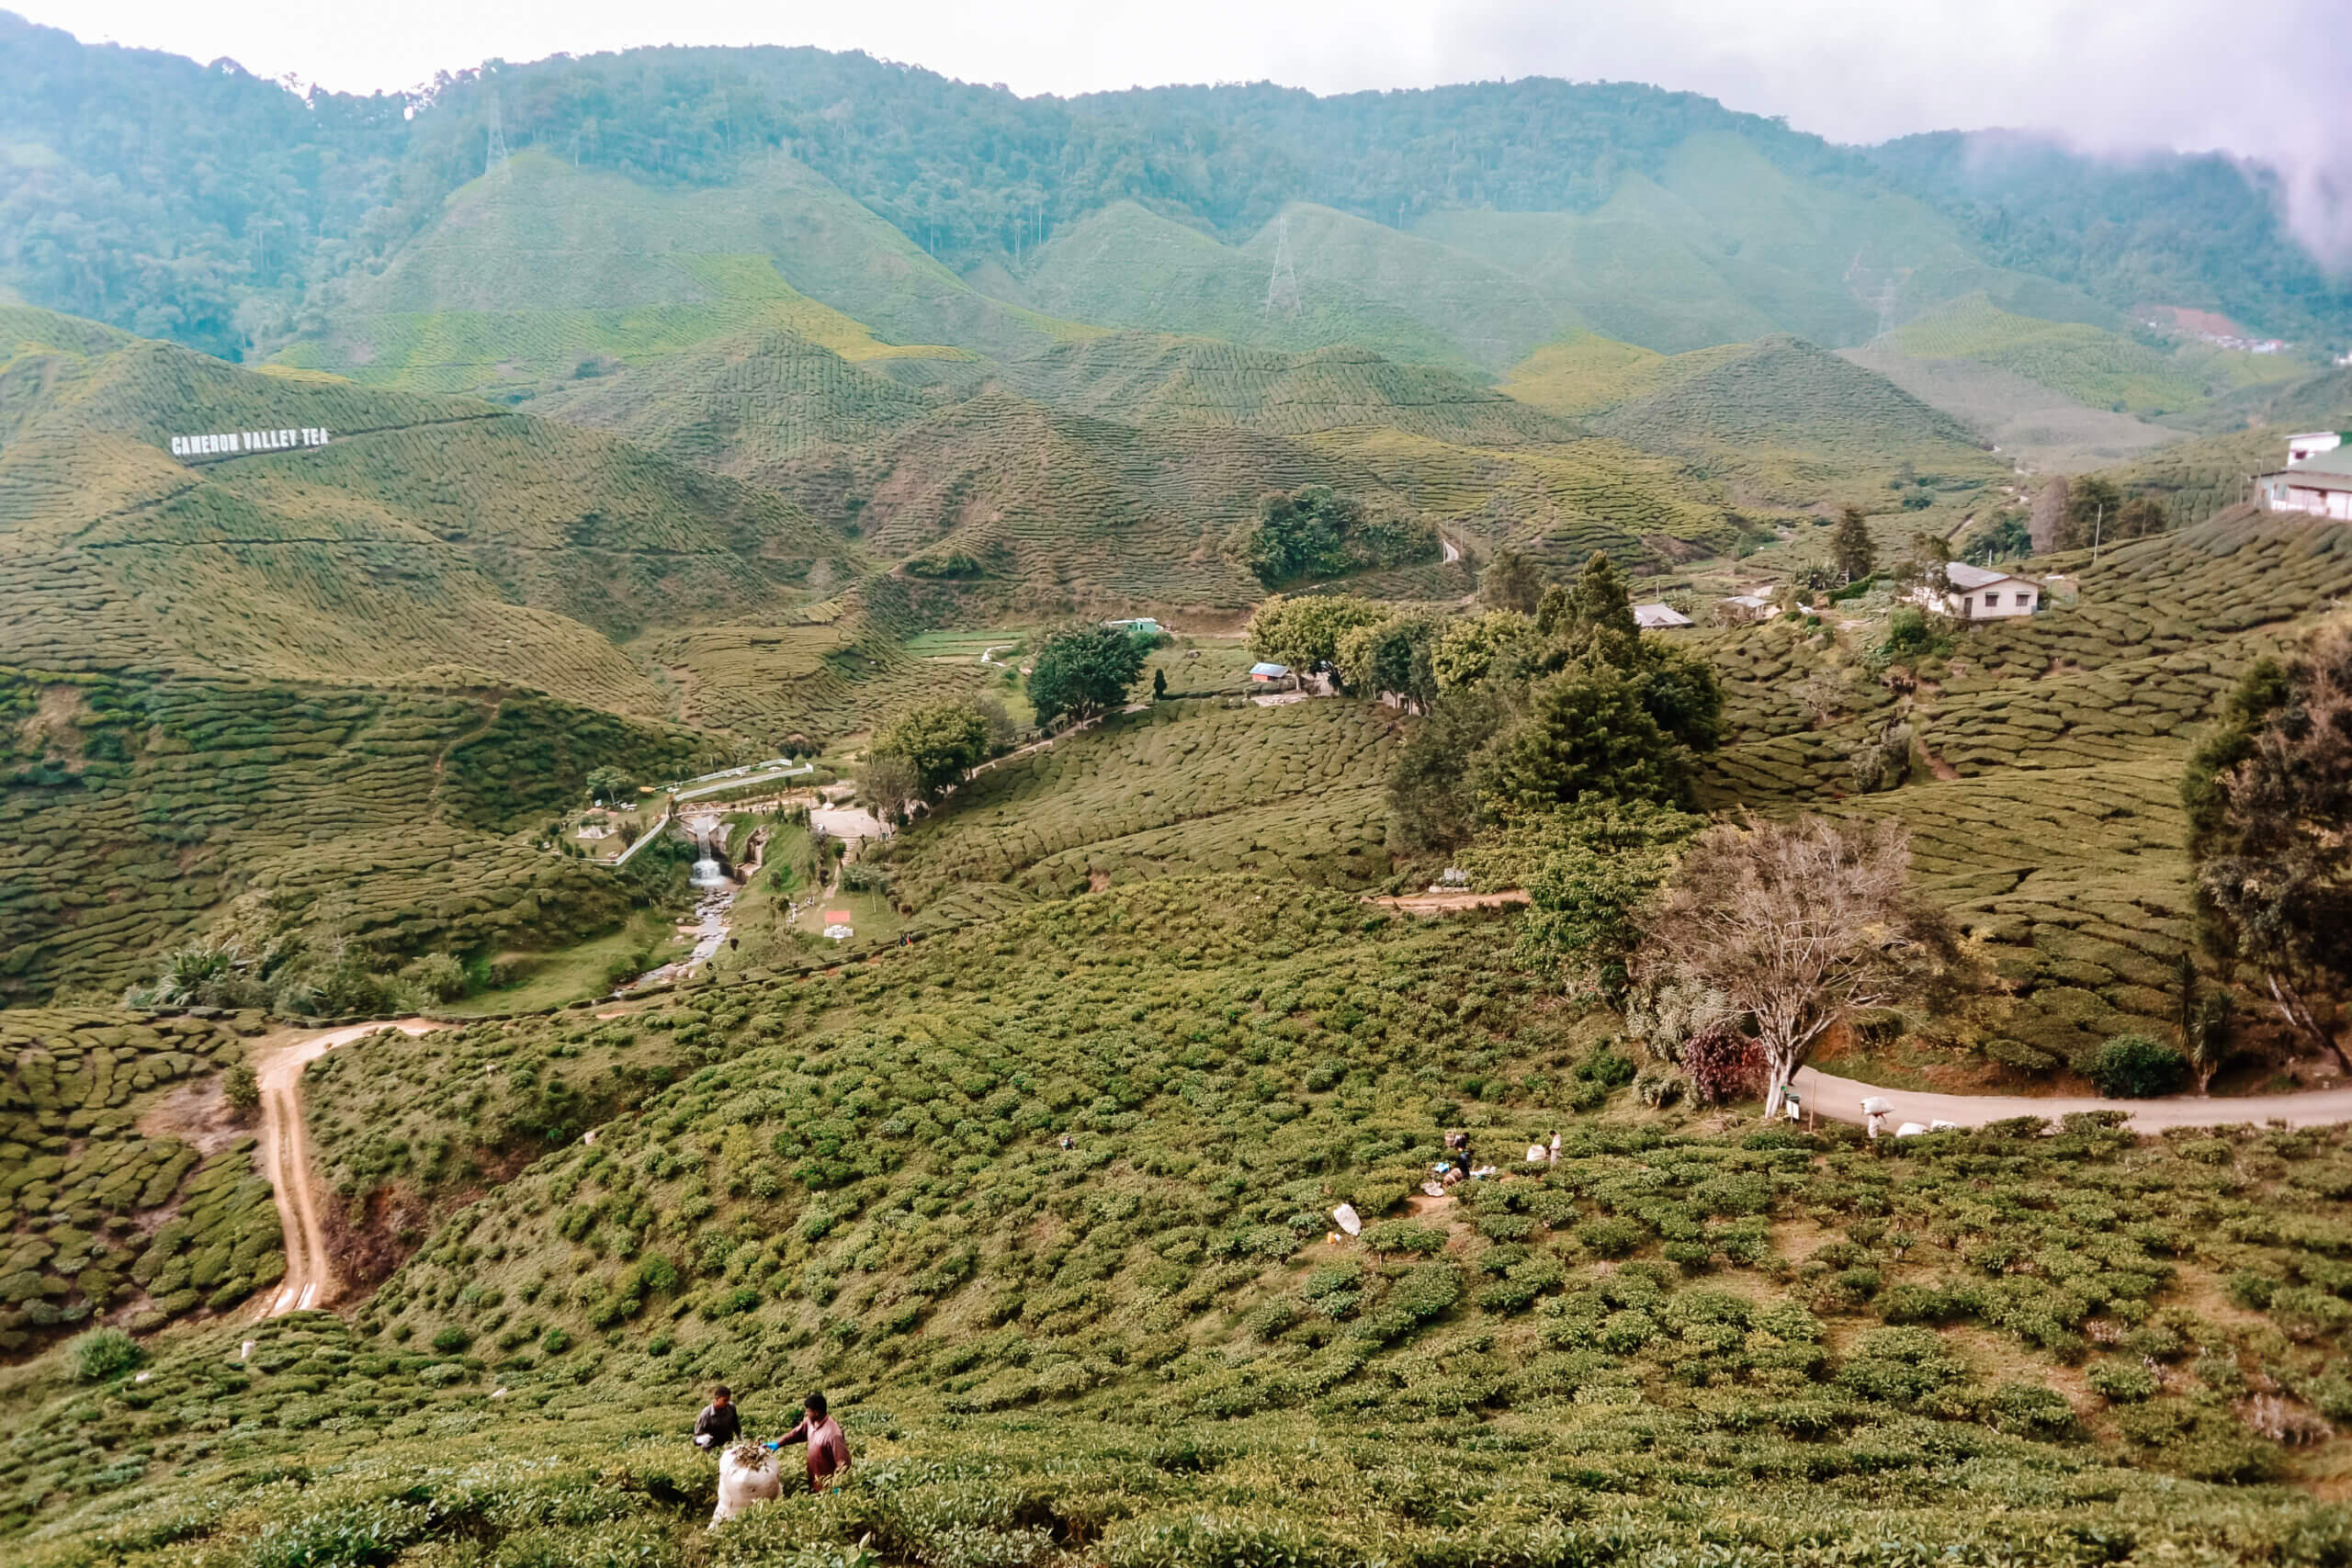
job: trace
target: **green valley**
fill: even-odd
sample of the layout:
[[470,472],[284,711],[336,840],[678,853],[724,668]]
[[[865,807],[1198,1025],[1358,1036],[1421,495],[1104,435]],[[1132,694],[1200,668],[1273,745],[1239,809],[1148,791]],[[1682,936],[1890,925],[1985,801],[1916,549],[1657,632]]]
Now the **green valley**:
[[[2221,154],[2103,160],[2003,132],[1846,146],[1683,91],[1544,78],[1324,96],[1263,83],[1028,96],[854,52],[670,47],[452,67],[415,92],[356,96],[1,17],[0,383],[0,1560],[44,1568],[1889,1568],[2352,1563],[2352,287],[2288,229],[2277,171]],[[687,1436],[721,1383],[759,1440],[829,1399],[854,1462],[803,1490],[803,1461]]]

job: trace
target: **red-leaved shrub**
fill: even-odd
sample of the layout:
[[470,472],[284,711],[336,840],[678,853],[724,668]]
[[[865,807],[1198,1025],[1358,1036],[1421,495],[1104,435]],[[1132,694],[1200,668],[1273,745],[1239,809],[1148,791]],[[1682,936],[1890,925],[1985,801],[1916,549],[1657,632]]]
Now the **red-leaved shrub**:
[[1715,1104],[1753,1097],[1762,1091],[1766,1063],[1758,1043],[1727,1025],[1716,1023],[1695,1035],[1682,1047],[1681,1062],[1695,1100],[1702,1104]]

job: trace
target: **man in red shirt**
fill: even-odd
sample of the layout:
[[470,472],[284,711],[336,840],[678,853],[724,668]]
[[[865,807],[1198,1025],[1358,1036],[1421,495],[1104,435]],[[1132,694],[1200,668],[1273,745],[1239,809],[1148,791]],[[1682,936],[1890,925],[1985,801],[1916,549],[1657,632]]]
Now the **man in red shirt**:
[[829,1416],[826,1398],[822,1393],[812,1393],[804,1403],[804,1418],[786,1433],[766,1445],[772,1452],[798,1440],[807,1442],[807,1472],[811,1492],[820,1492],[828,1482],[846,1479],[852,1464],[844,1436],[839,1423]]

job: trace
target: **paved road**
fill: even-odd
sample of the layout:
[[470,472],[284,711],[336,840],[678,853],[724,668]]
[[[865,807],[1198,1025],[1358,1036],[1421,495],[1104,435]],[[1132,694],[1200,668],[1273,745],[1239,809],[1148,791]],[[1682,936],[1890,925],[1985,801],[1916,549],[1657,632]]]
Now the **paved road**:
[[2264,1124],[2276,1119],[2298,1126],[2352,1122],[2352,1088],[2286,1095],[2124,1100],[2077,1098],[1951,1095],[1887,1089],[1832,1076],[1804,1066],[1793,1080],[1804,1109],[1824,1117],[1858,1125],[1865,1122],[1860,1104],[1864,1098],[1880,1097],[1893,1107],[1885,1123],[1889,1130],[1909,1121],[1929,1125],[1938,1119],[1970,1127],[2029,1114],[2051,1120],[2078,1111],[2116,1111],[2128,1113],[2132,1130],[2148,1134],[2177,1127]]
[[285,1237],[288,1262],[283,1280],[263,1311],[266,1316],[331,1304],[340,1290],[319,1215],[326,1201],[312,1166],[300,1098],[300,1079],[305,1066],[334,1047],[391,1029],[417,1036],[441,1026],[426,1019],[368,1022],[330,1031],[283,1035],[266,1042],[254,1065],[262,1097],[263,1124],[260,1144],[263,1168],[270,1179]]

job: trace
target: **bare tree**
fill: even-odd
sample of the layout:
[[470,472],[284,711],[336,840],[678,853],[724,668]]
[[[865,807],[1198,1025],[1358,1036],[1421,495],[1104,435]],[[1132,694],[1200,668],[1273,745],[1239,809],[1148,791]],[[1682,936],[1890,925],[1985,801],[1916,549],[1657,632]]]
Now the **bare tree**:
[[1777,1114],[1791,1078],[1828,1029],[1858,1010],[1895,1005],[1921,995],[1955,976],[1959,951],[1943,912],[1907,891],[1908,833],[1899,821],[1840,822],[1807,817],[1793,823],[1719,824],[1700,836],[1644,919],[1643,972],[1654,981],[1673,977],[1715,988],[1755,1020],[1769,1074],[1766,1115]]
[[887,822],[903,822],[921,792],[914,768],[903,756],[892,751],[871,751],[854,771],[860,799],[871,808],[876,817]]

